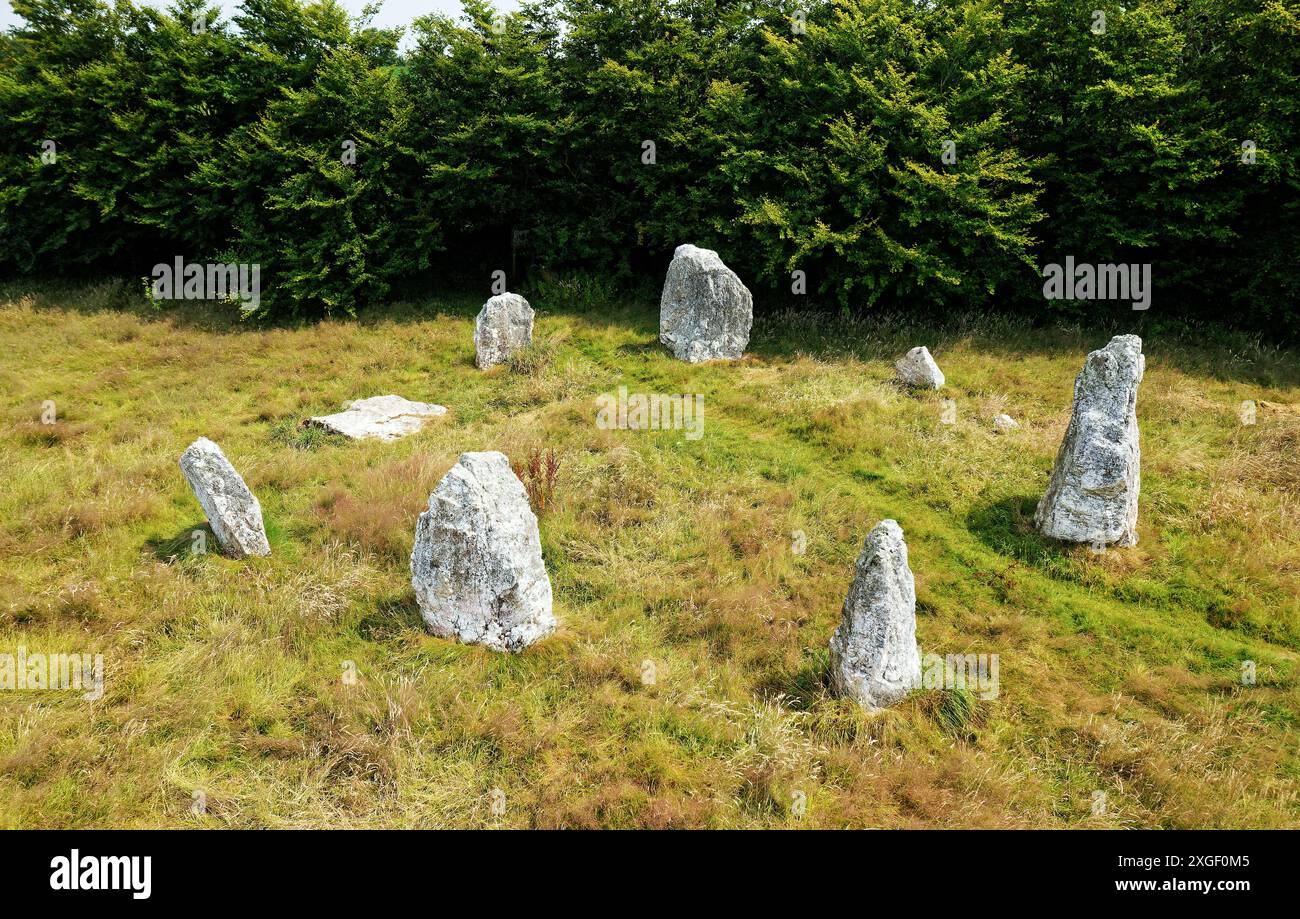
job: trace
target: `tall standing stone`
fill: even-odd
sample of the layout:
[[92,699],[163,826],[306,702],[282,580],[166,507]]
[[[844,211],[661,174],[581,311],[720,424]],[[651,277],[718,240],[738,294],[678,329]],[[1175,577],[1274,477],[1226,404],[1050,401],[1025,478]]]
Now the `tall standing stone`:
[[180,468],[204,511],[220,546],[225,553],[236,558],[270,555],[270,549],[265,532],[260,503],[218,446],[207,438],[200,437],[186,449],[180,460]]
[[660,339],[678,359],[693,363],[717,359],[737,359],[743,356],[752,326],[752,295],[736,275],[723,263],[715,251],[688,244],[677,247],[669,267],[661,298]]
[[1071,417],[1045,494],[1036,509],[1035,524],[1044,535],[1060,540],[1092,544],[1099,547],[1108,545],[1131,546],[1137,543],[1136,529],[1140,483],[1140,453],[1136,403],[1138,388],[1145,370],[1141,339],[1133,334],[1114,337],[1105,348],[1090,353],[1076,379]]
[[879,523],[868,536],[856,564],[855,575],[843,607],[841,623],[830,640],[830,683],[835,694],[853,699],[870,712],[895,703],[921,683],[921,660],[916,640],[915,589],[903,532],[897,522],[888,518]]
[[532,343],[534,311],[525,298],[517,294],[504,293],[492,297],[484,305],[476,319],[474,338],[477,368],[484,369],[506,362],[515,351]]
[[482,644],[500,651],[518,651],[555,630],[551,585],[543,563],[537,519],[529,505],[527,493],[503,454],[492,451],[464,453],[431,493],[428,510],[419,516],[411,562],[412,582],[425,623],[433,634],[467,643]]

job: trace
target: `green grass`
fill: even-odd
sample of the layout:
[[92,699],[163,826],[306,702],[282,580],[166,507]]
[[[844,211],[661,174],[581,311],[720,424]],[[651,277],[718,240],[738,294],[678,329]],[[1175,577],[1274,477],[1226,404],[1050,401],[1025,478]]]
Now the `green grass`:
[[[1125,329],[1027,328],[1010,319],[954,319],[945,329],[919,329],[898,316],[851,323],[793,314],[759,319],[744,361],[690,367],[659,347],[654,302],[597,302],[598,286],[570,283],[533,291],[539,346],[511,367],[475,370],[471,335],[477,296],[401,305],[362,320],[257,329],[203,304],[153,314],[115,284],[0,288],[0,468],[0,651],[103,652],[106,695],[91,703],[70,692],[0,692],[0,826],[707,826],[1300,827],[1300,670],[1300,360],[1256,343],[1143,326],[1148,371],[1139,399],[1144,467],[1138,547],[1101,554],[1044,542],[1028,526],[1067,420],[1073,379],[1086,353]],[[499,449],[519,463],[536,447],[562,453],[559,480],[540,529],[560,626],[556,635],[514,657],[436,639],[423,631],[407,569],[416,516],[460,451]],[[917,581],[919,642],[927,653],[998,653],[1001,691],[992,701],[964,691],[925,689],[875,718],[826,693],[827,646],[865,533],[887,515],[905,528]],[[218,442],[261,500],[273,556],[239,562],[190,550],[204,516],[176,467],[183,448],[201,434]],[[388,393],[449,406],[449,414],[402,442],[354,443],[298,425],[349,400]],[[594,398],[623,384],[632,392],[705,395],[704,435],[598,428]],[[949,379],[943,393],[911,394],[892,384],[892,358],[926,342]],[[1005,410],[1023,426],[1005,437],[992,433],[991,416]],[[1241,426],[1235,411],[1246,398],[1260,404],[1256,425]],[[957,400],[956,424],[941,424],[942,398]],[[1256,685],[1242,685],[1241,662],[1255,661]],[[41,423],[45,401],[55,402],[57,424]],[[493,814],[492,790],[505,792],[505,813]]]

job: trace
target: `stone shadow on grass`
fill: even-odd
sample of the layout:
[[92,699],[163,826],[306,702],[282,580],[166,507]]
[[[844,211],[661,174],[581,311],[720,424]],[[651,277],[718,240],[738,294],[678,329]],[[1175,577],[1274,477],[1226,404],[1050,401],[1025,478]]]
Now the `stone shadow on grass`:
[[[157,535],[149,537],[143,547],[150,552],[156,560],[170,564],[182,559],[199,557],[209,553],[220,554],[220,546],[209,523],[205,519],[183,528],[170,537]],[[202,533],[202,540],[196,540],[195,533]],[[197,551],[201,545],[203,551]]]
[[1010,496],[988,504],[978,505],[969,512],[966,519],[966,527],[976,538],[999,554],[1038,567],[1045,567],[1055,563],[1068,560],[1064,544],[1040,534],[1033,526],[1033,517],[1040,495]]
[[384,641],[409,630],[425,631],[424,623],[414,591],[409,590],[402,593],[391,595],[382,599],[360,619],[355,628],[359,638],[370,641]]
[[628,343],[618,346],[617,351],[620,355],[635,356],[644,356],[662,352],[667,353],[666,349],[656,338],[653,342],[633,343]]
[[758,696],[773,700],[781,698],[785,707],[795,711],[806,712],[812,710],[818,702],[829,693],[828,673],[830,664],[828,646],[830,634],[825,635],[827,645],[816,650],[793,671],[771,673],[756,686]]

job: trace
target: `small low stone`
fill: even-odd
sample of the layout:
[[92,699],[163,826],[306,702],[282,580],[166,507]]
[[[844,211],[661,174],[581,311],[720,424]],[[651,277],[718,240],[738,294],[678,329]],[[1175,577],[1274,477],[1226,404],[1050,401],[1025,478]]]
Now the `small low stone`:
[[419,432],[428,419],[446,414],[447,409],[441,405],[411,401],[397,395],[383,395],[346,403],[344,412],[310,418],[308,423],[317,425],[329,431],[354,439],[376,438],[387,442]]
[[530,344],[532,340],[535,313],[526,299],[517,294],[507,292],[490,298],[484,305],[476,319],[474,337],[477,368],[484,369],[507,362],[514,352]]
[[921,683],[921,659],[916,641],[915,588],[903,532],[897,522],[888,518],[877,525],[866,538],[855,568],[855,575],[842,609],[842,621],[830,640],[830,684],[834,694],[852,699],[868,711],[875,711],[897,702]]
[[1013,430],[1019,428],[1019,424],[1010,416],[1004,413],[996,415],[993,419],[993,425],[996,431],[1003,434],[1008,433]]
[[895,367],[899,380],[909,386],[924,388],[939,389],[945,384],[944,375],[925,346],[919,346],[912,349],[902,358],[896,362]]
[[180,468],[206,515],[210,526],[223,552],[235,558],[270,555],[270,549],[265,532],[260,503],[219,447],[209,439],[200,437],[187,448],[180,459]]

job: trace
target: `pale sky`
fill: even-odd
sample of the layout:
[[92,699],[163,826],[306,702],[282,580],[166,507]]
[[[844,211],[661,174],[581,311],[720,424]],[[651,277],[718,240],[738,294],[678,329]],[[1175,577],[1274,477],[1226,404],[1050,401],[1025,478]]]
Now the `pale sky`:
[[[380,27],[407,26],[418,16],[433,12],[440,12],[457,17],[462,9],[459,0],[384,0],[383,5],[373,24]],[[18,18],[14,12],[8,0],[0,0],[0,31],[6,31],[18,22]],[[339,0],[340,4],[354,15],[359,14],[368,0]],[[229,20],[234,11],[238,8],[238,0],[217,0],[223,11],[223,19]],[[519,5],[515,0],[495,0],[496,9],[513,10]],[[164,9],[169,4],[164,0],[137,0]]]

